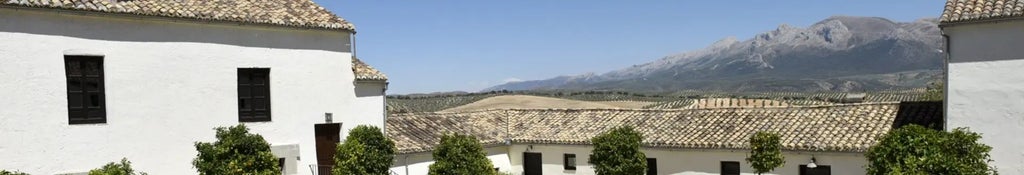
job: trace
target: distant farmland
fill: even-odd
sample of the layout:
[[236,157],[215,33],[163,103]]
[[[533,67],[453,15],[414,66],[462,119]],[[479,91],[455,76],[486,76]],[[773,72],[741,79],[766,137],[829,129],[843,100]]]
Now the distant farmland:
[[663,94],[649,94],[609,91],[583,91],[579,92],[561,91],[495,91],[484,93],[444,94],[445,95],[387,96],[387,105],[389,113],[466,111],[494,109],[525,108],[618,108],[641,109],[687,109],[737,107],[776,107],[826,105],[838,103],[867,102],[916,101],[922,97],[925,89],[910,89],[908,90],[894,90],[864,93],[847,93],[829,92],[813,93],[789,92],[733,93],[709,91],[685,91]]

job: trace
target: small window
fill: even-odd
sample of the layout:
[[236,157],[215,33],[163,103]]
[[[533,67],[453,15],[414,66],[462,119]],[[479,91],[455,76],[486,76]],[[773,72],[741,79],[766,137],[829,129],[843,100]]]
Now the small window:
[[282,174],[286,174],[285,171],[286,173],[285,161],[286,163],[286,158],[279,158],[278,160],[278,164],[280,168]]
[[740,163],[735,161],[722,161],[720,165],[721,167],[721,175],[740,175]]
[[103,57],[97,56],[65,56],[65,70],[67,81],[67,91],[69,119],[69,124],[83,124],[106,123],[104,78]]
[[238,68],[238,97],[239,119],[240,122],[258,122],[271,121],[271,114],[269,68]]
[[575,154],[564,154],[564,170],[576,170],[576,158]]
[[647,158],[647,175],[657,175],[658,172],[657,167],[657,159],[655,158]]

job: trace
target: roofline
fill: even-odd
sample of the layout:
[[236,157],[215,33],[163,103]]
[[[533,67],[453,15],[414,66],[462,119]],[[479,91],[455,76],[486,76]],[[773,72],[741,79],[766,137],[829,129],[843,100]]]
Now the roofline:
[[312,27],[289,25],[272,24],[252,22],[236,21],[227,20],[207,19],[172,17],[156,15],[122,13],[87,10],[68,9],[43,7],[26,6],[6,4],[0,4],[0,9],[28,10],[41,12],[68,13],[73,13],[79,15],[83,15],[107,17],[146,19],[154,19],[174,22],[179,21],[183,21],[192,22],[200,24],[218,24],[222,25],[227,24],[232,24],[242,26],[253,26],[277,28],[311,30],[333,32],[347,32],[353,34],[357,32],[352,29],[347,29],[337,28],[337,29],[318,27]]
[[940,29],[948,27],[952,27],[962,25],[974,24],[989,23],[997,23],[1006,21],[1019,20],[1024,20],[1024,16],[1014,16],[1014,17],[992,18],[988,19],[972,20],[967,20],[952,22],[942,22],[938,25]]
[[488,109],[468,111],[444,112],[424,112],[398,113],[391,116],[400,117],[412,115],[427,114],[455,114],[478,113],[489,112],[512,111],[627,111],[650,112],[672,112],[689,111],[712,110],[752,109],[760,110],[765,109],[799,109],[841,107],[875,105],[891,105],[904,103],[899,101],[893,101],[889,102],[875,102],[855,103],[841,104],[821,105],[799,106],[781,106],[759,107],[728,107],[706,108],[684,109],[642,109],[620,108],[586,108],[582,109],[566,108],[543,108],[521,109]]
[[[672,151],[748,151],[751,149],[739,148],[693,148],[681,147],[659,146],[652,146],[645,144],[641,144],[641,148],[650,149],[662,149]],[[483,144],[482,145],[485,149],[505,146],[522,145],[548,145],[571,146],[591,146],[594,144],[588,143],[575,144],[569,143],[547,143],[525,142],[518,142],[512,141],[511,145],[503,143]],[[782,148],[781,151],[797,153],[843,153],[862,154],[867,152],[867,150],[859,150],[861,151],[853,150],[842,151],[836,150],[814,150],[792,149],[788,149]],[[432,148],[421,150],[404,152],[400,151],[396,151],[396,154],[401,155],[428,153],[433,151],[435,147],[430,147]]]

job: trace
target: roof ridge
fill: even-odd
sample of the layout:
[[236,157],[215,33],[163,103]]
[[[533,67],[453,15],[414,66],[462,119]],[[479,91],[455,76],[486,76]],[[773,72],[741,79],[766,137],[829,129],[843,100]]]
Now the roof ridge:
[[705,108],[683,109],[644,109],[622,108],[522,108],[514,109],[510,108],[500,109],[489,109],[465,111],[427,112],[419,112],[395,114],[393,115],[426,115],[449,114],[468,114],[484,112],[503,111],[531,112],[532,111],[623,111],[646,112],[673,112],[690,111],[713,110],[728,110],[751,109],[759,110],[760,109],[766,110],[775,109],[810,109],[821,108],[842,107],[861,106],[884,105],[889,105],[902,103],[897,101],[891,101],[889,102],[871,102],[857,103],[835,104],[820,105],[798,106],[780,106],[758,107],[719,107]]

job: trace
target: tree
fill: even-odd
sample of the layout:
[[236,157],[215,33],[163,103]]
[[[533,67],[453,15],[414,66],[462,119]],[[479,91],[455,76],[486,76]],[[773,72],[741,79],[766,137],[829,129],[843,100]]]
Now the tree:
[[992,148],[977,141],[981,138],[980,134],[972,132],[964,128],[957,128],[950,132],[934,130],[918,125],[908,125],[891,131],[881,138],[879,142],[868,150],[866,156],[869,162],[867,168],[868,174],[876,175],[887,174],[959,174],[972,175],[997,174],[995,168],[987,164],[992,161],[988,153]]
[[100,168],[91,170],[89,171],[88,175],[148,175],[144,172],[136,172],[131,166],[131,162],[126,159],[127,158],[122,158],[120,163],[111,162],[105,165]]
[[435,162],[429,166],[429,175],[462,175],[466,174],[483,175],[489,175],[498,173],[493,168],[491,161],[487,158],[482,146],[474,136],[455,134],[446,134],[441,138],[440,143],[435,149],[432,154]]
[[353,174],[376,175],[388,175],[396,152],[395,143],[391,140],[385,137],[378,127],[372,126],[360,125],[350,130],[349,134],[344,143],[338,145],[335,157],[336,166],[332,169],[333,174]]
[[940,82],[934,82],[930,84],[925,93],[921,98],[921,100],[928,101],[942,101],[944,98],[944,87],[943,82],[939,81]]
[[242,174],[265,175],[273,175],[280,174],[280,167],[278,167],[276,158],[271,152],[269,144],[259,134],[251,134],[246,126],[241,124],[228,128],[221,127],[215,128],[217,141],[210,143],[195,142],[195,146],[198,152],[197,156],[193,161],[193,165],[201,175]]
[[645,174],[647,168],[646,155],[640,151],[641,143],[643,138],[642,134],[633,129],[635,128],[628,126],[614,128],[600,135],[595,137],[591,140],[594,146],[588,162],[594,165],[596,173],[602,175],[637,174]]
[[760,174],[769,172],[776,168],[783,166],[785,159],[781,152],[781,148],[780,137],[774,133],[760,131],[751,136],[750,140],[751,152],[746,159],[747,162],[751,164],[756,173]]
[[28,175],[27,173],[17,172],[19,171],[14,171],[0,170],[0,175]]

